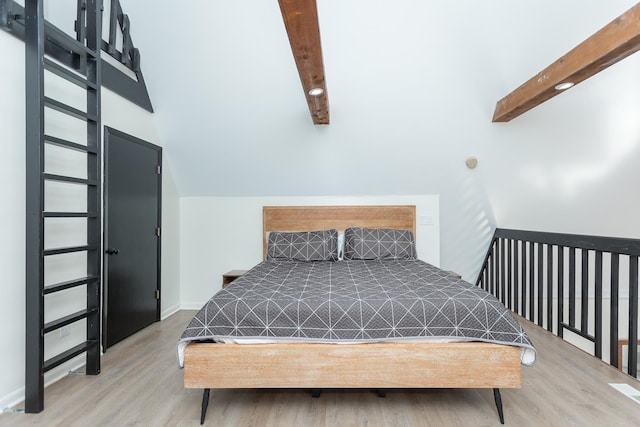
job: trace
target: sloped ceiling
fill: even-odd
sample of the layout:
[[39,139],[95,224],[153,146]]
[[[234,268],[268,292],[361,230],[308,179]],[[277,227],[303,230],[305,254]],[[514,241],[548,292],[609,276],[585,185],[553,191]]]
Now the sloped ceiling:
[[[506,227],[640,236],[640,231],[629,226],[640,211],[640,204],[627,198],[630,182],[639,181],[634,161],[640,159],[640,78],[640,58],[635,55],[509,123],[490,123],[496,101],[636,3],[632,1],[543,0],[532,2],[505,0],[464,1],[434,0],[317,0],[327,83],[331,104],[331,125],[322,127],[312,125],[276,0],[192,0],[188,2],[121,0],[122,7],[132,20],[132,34],[142,54],[142,67],[155,109],[157,124],[181,196],[295,196],[413,194],[440,194],[442,210],[455,222],[464,210],[472,221],[495,221]],[[619,216],[624,228],[604,227],[598,218]],[[479,167],[471,172],[463,165],[466,158],[473,155],[479,158]]]

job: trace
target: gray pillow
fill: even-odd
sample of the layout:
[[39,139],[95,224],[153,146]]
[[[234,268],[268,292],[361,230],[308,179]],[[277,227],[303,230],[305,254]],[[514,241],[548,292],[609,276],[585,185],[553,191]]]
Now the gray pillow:
[[269,233],[267,244],[267,251],[266,260],[277,260],[316,261],[338,261],[338,233],[336,229],[325,230],[302,232],[288,232],[274,231]]
[[382,229],[352,228],[347,228],[345,232],[344,252],[343,256],[345,260],[395,259],[396,260],[403,259],[412,260],[417,258],[414,238],[412,230]]

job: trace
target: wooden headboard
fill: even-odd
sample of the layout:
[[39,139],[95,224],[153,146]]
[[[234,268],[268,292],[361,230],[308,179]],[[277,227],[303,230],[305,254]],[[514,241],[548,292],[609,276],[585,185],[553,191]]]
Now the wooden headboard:
[[263,206],[263,256],[266,256],[267,233],[271,231],[309,231],[329,229],[334,228],[341,232],[350,227],[380,228],[411,229],[416,236],[416,207],[412,205],[382,205],[377,206]]

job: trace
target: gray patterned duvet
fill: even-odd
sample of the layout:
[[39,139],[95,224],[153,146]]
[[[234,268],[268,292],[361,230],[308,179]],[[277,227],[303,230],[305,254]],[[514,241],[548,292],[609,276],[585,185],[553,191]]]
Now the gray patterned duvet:
[[178,364],[183,365],[184,347],[191,341],[207,340],[220,341],[231,338],[280,339],[317,342],[360,342],[426,339],[439,339],[465,341],[482,341],[522,347],[522,363],[529,365],[535,362],[535,350],[519,323],[497,299],[483,290],[455,277],[444,271],[420,260],[362,260],[356,261],[324,261],[320,262],[264,261],[212,297],[188,325],[178,343]]

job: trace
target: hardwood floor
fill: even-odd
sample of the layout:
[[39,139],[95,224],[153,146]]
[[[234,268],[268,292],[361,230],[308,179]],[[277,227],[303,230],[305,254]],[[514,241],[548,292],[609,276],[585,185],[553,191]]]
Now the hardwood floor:
[[[69,376],[49,387],[45,394],[45,411],[39,414],[0,414],[0,426],[194,426],[198,426],[202,391],[184,389],[182,385],[182,371],[176,366],[175,343],[194,312],[183,311],[138,333],[109,349],[102,359],[102,373],[97,377]],[[213,390],[205,425],[234,426],[498,426],[499,422],[491,390],[389,390],[386,398],[378,398],[374,390],[324,390],[319,399],[312,399],[309,390]],[[521,389],[502,390],[506,426],[630,426],[640,424],[640,405],[611,388],[608,382],[627,383],[640,390],[640,382],[620,372],[526,321],[521,320],[538,350],[538,361],[534,367],[523,367],[523,384]]]

